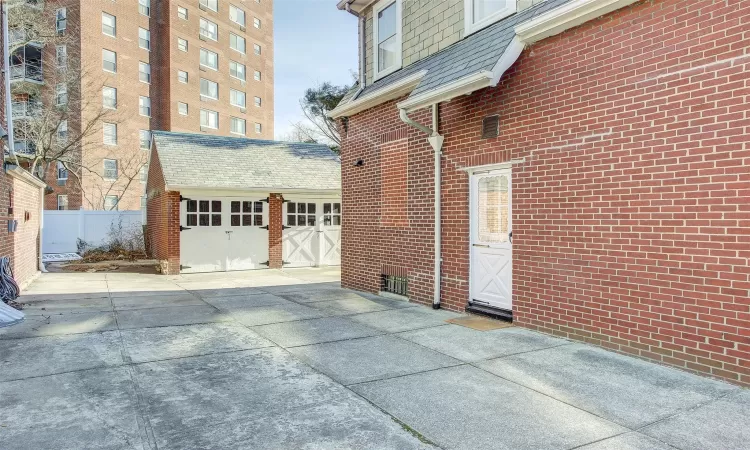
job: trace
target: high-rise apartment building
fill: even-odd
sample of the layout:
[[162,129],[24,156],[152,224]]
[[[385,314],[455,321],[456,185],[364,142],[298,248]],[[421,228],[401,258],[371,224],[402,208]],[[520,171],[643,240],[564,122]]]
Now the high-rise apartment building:
[[[39,111],[65,111],[63,120],[56,119],[49,134],[59,147],[71,146],[64,158],[76,164],[53,163],[41,165],[45,180],[55,191],[46,198],[46,209],[140,209],[152,130],[178,131],[268,139],[273,138],[273,1],[266,0],[9,0],[8,7],[29,9],[38,19],[13,22],[20,14],[9,13],[11,53],[10,69],[16,148],[18,155],[39,153],[39,136],[24,138],[24,120],[39,122]],[[42,23],[54,33],[56,38],[37,41],[33,23]]]

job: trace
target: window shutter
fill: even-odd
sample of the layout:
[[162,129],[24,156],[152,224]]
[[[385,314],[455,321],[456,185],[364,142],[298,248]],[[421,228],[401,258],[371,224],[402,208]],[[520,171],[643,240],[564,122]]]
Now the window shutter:
[[496,137],[499,135],[499,118],[498,114],[493,116],[488,116],[483,119],[482,128],[482,139],[488,139]]

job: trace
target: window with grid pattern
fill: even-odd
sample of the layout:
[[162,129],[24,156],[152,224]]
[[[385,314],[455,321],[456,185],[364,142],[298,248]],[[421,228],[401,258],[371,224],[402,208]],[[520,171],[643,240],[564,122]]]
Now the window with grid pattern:
[[186,222],[188,227],[220,227],[222,224],[222,202],[218,200],[188,200],[186,207]]
[[264,209],[263,202],[257,201],[231,201],[230,218],[230,224],[232,227],[259,226],[257,227],[263,226],[263,215]]

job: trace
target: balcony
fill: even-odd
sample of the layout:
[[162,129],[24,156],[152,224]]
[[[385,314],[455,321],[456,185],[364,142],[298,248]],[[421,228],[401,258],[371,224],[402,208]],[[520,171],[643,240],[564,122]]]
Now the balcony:
[[37,116],[41,110],[42,106],[41,102],[35,101],[18,101],[12,103],[12,116],[14,120],[18,120],[30,118]]
[[41,62],[34,64],[31,63],[27,64],[21,64],[11,65],[10,68],[11,81],[23,81],[32,82],[38,84],[43,84],[43,76]]
[[33,142],[28,141],[24,140],[18,140],[14,142],[14,150],[17,155],[22,156],[34,156],[36,152],[35,146]]

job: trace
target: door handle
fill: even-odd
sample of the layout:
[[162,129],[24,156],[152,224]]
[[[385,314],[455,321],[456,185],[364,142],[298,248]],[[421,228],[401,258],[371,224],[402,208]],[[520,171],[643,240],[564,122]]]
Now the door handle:
[[484,248],[490,248],[490,246],[488,245],[477,244],[473,244],[473,247]]

